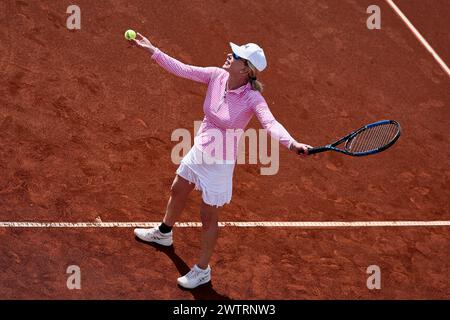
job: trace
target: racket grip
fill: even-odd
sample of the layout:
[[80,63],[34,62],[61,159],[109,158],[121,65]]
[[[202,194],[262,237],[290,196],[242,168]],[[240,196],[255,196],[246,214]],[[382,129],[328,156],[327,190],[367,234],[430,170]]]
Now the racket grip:
[[312,148],[308,149],[308,155],[310,155],[326,151],[330,150],[329,149],[328,147],[315,147],[317,148]]

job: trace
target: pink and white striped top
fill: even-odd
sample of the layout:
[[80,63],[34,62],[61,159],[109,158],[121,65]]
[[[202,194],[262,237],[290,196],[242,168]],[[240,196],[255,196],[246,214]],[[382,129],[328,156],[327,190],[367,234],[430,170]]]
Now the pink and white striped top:
[[255,113],[263,128],[267,130],[272,137],[288,148],[295,141],[287,131],[274,117],[261,93],[252,89],[250,83],[233,90],[226,90],[229,73],[223,69],[215,67],[198,67],[185,64],[156,49],[152,57],[159,65],[169,72],[178,76],[206,84],[208,87],[203,106],[205,116],[193,143],[202,151],[219,160],[232,160],[236,162],[239,138]]

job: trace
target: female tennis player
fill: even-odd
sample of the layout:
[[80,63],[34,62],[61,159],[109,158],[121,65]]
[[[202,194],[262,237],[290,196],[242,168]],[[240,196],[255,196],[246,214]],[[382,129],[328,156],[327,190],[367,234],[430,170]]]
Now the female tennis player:
[[205,116],[194,141],[194,145],[182,160],[174,178],[164,218],[160,226],[148,229],[139,228],[134,230],[135,235],[142,240],[166,246],[172,245],[173,241],[172,228],[182,212],[189,194],[194,189],[202,191],[202,201],[200,212],[202,227],[201,253],[197,262],[189,272],[178,279],[178,284],[185,288],[191,289],[211,281],[211,268],[209,264],[218,236],[218,217],[220,208],[231,201],[233,173],[237,156],[237,140],[227,139],[228,129],[245,129],[254,113],[262,125],[272,137],[297,154],[305,156],[311,146],[297,142],[274,117],[261,93],[262,85],[258,80],[259,73],[265,69],[267,64],[264,52],[258,45],[251,43],[240,46],[230,42],[232,53],[228,54],[225,62],[222,68],[212,67],[200,67],[187,65],[162,52],[146,38],[139,33],[134,41],[137,46],[147,51],[155,62],[172,74],[208,85],[206,96],[203,107]]

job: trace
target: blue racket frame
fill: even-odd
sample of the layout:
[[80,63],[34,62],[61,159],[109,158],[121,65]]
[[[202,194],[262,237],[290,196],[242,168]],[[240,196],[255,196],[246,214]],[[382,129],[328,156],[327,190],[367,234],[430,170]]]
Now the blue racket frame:
[[[314,154],[326,151],[334,151],[342,153],[347,155],[360,157],[361,156],[365,156],[375,154],[385,150],[391,146],[397,141],[401,134],[401,129],[400,125],[397,121],[393,120],[382,120],[364,126],[340,139],[330,144],[324,146],[308,149],[308,154]],[[337,148],[336,146],[346,141],[346,146],[352,138],[364,131],[370,128],[381,125],[385,125],[386,124],[395,124],[398,129],[396,134],[393,139],[383,146],[369,151],[363,152],[351,152],[344,149]]]

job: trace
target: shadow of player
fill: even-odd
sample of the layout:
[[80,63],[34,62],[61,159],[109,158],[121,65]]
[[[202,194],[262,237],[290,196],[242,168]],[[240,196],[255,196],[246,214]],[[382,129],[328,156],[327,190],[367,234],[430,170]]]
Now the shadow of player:
[[[184,275],[190,271],[190,267],[186,264],[182,258],[176,254],[174,246],[163,246],[153,243],[146,242],[136,237],[135,236],[136,241],[147,245],[152,247],[157,250],[167,255],[172,261],[176,267],[180,275]],[[222,295],[217,292],[213,287],[211,281],[194,289],[186,289],[180,286],[178,286],[181,290],[190,292],[193,296],[195,300],[231,300],[228,296]]]

